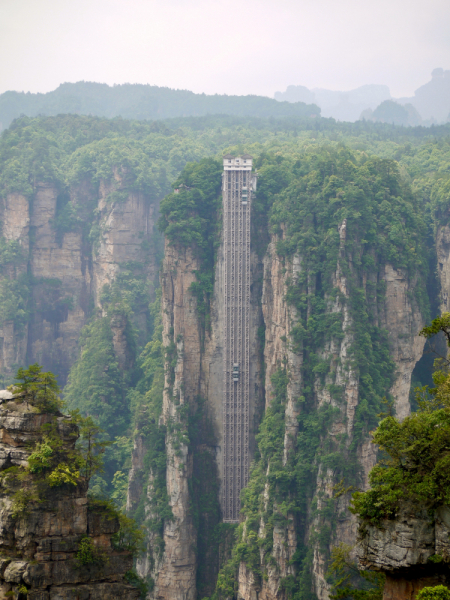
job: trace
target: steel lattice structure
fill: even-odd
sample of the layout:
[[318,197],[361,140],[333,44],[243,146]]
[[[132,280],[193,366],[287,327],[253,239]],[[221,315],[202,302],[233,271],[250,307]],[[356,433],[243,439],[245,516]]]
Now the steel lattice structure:
[[249,454],[250,350],[250,223],[252,192],[256,184],[256,177],[252,173],[252,160],[250,156],[234,157],[228,155],[224,157],[223,192],[224,271],[224,373],[223,418],[224,459],[223,468],[223,521],[228,522],[239,522],[241,489],[248,483],[250,461]]

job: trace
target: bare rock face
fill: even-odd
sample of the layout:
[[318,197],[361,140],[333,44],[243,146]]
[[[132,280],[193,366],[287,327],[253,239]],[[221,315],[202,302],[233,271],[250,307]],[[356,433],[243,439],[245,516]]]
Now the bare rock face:
[[[18,243],[22,253],[21,262],[8,267],[8,271],[0,275],[12,281],[27,273],[32,276],[29,303],[33,303],[33,311],[26,324],[20,327],[11,319],[0,322],[0,372],[10,380],[16,365],[37,362],[57,375],[60,385],[64,386],[70,368],[78,356],[78,341],[80,333],[94,307],[101,308],[100,298],[105,285],[110,285],[121,271],[121,265],[134,262],[143,265],[152,292],[158,269],[154,227],[157,216],[158,201],[139,193],[130,193],[119,201],[111,200],[112,183],[102,181],[98,190],[85,181],[69,190],[70,200],[84,226],[88,225],[88,236],[80,223],[70,231],[58,232],[56,224],[58,213],[58,189],[51,183],[36,183],[32,203],[19,194],[9,194],[0,204],[1,233],[5,241]],[[116,324],[114,343],[120,366],[125,369],[128,359],[126,345],[120,335],[120,324]],[[143,341],[147,338],[147,320],[144,314],[135,314],[134,319]],[[120,176],[115,173],[114,186],[120,186]]]
[[450,227],[446,225],[438,225],[436,232],[436,244],[437,260],[438,274],[441,286],[441,296],[440,298],[441,312],[450,312]]
[[[165,347],[172,348],[174,367],[167,370],[163,402],[163,422],[179,432],[186,430],[186,423],[181,418],[183,407],[194,403],[199,390],[201,352],[199,326],[196,311],[196,303],[189,289],[195,278],[195,272],[199,267],[198,262],[188,250],[181,252],[167,244],[164,270],[161,276],[162,294],[163,342]],[[192,454],[183,439],[174,432],[166,435],[167,466],[166,477],[169,502],[173,515],[172,519],[164,523],[164,554],[157,562],[145,560],[138,562],[138,572],[144,576],[150,573],[156,582],[151,597],[160,600],[194,600],[196,596],[196,535],[190,509],[189,480],[192,476]],[[134,459],[138,461],[138,451]]]
[[[87,496],[88,481],[81,478],[77,485],[64,485],[52,488],[45,486],[39,487],[39,498],[28,502],[19,511],[17,492],[20,492],[20,480],[17,484],[5,485],[6,470],[12,467],[28,467],[27,459],[35,443],[43,439],[42,425],[53,425],[59,438],[67,448],[72,448],[78,436],[77,427],[69,417],[38,413],[24,401],[19,404],[12,399],[5,399],[0,408],[0,473],[2,481],[0,489],[1,498],[0,519],[0,597],[4,598],[9,591],[14,598],[27,598],[31,600],[112,600],[119,597],[125,600],[138,600],[139,592],[124,581],[124,574],[132,568],[132,556],[127,552],[117,552],[112,547],[111,538],[119,529],[118,518],[102,505],[90,505]],[[90,538],[102,557],[100,561],[82,564],[77,560],[81,539]]]
[[424,320],[412,298],[416,282],[408,280],[407,276],[400,270],[395,269],[388,263],[385,267],[386,294],[385,309],[383,317],[383,324],[389,334],[392,356],[397,366],[397,377],[391,391],[396,403],[396,413],[399,419],[403,420],[410,412],[409,395],[411,384],[411,375],[415,365],[422,355],[425,342],[425,338],[418,335],[420,331],[425,325]]
[[450,508],[443,506],[431,512],[425,509],[407,508],[394,520],[384,520],[379,527],[360,523],[357,548],[359,569],[382,571],[386,576],[383,600],[413,600],[420,589],[427,586],[450,585],[450,540]]

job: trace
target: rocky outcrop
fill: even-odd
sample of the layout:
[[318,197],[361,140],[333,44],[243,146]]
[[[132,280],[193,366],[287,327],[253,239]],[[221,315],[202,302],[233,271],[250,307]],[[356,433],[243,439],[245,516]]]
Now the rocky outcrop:
[[383,600],[413,600],[420,589],[427,586],[450,585],[450,544],[449,540],[450,530],[450,509],[443,505],[431,514],[427,509],[419,510],[415,507],[405,507],[396,519],[382,521],[378,527],[362,523],[359,528],[358,561],[360,569],[381,571],[387,576],[383,596]]
[[[41,442],[45,431],[51,427],[65,449],[73,449],[78,435],[78,428],[69,417],[38,413],[26,400],[19,403],[1,393],[3,399],[0,408],[0,477],[1,481],[0,538],[0,594],[2,598],[8,593],[15,598],[27,598],[31,600],[112,600],[120,597],[126,600],[138,600],[139,592],[124,581],[124,574],[132,568],[132,557],[129,553],[113,549],[111,538],[120,529],[116,514],[102,504],[92,504],[87,497],[88,481],[81,477],[76,485],[66,484],[50,487],[41,480],[37,481],[27,469],[29,456],[37,442]],[[92,546],[96,560],[80,560],[80,546],[87,538]],[[26,492],[34,482],[35,490],[33,497],[26,498]]]
[[404,271],[394,269],[391,264],[386,264],[384,278],[386,284],[385,305],[384,315],[380,315],[383,327],[388,331],[392,357],[395,362],[397,371],[396,380],[391,390],[391,394],[395,400],[396,414],[401,421],[410,413],[409,394],[411,386],[411,375],[416,364],[422,356],[426,339],[418,334],[426,324],[414,299],[414,291],[417,282],[409,279]]
[[161,277],[163,326],[163,342],[166,347],[172,347],[176,364],[167,370],[165,388],[163,399],[163,421],[166,425],[171,424],[174,432],[168,434],[166,439],[167,467],[166,477],[169,502],[174,518],[164,524],[164,556],[159,565],[155,583],[154,598],[160,600],[194,600],[196,596],[196,532],[194,528],[190,508],[189,480],[192,476],[193,465],[192,456],[185,438],[176,434],[186,431],[186,423],[181,417],[181,410],[187,406],[186,416],[195,409],[195,401],[200,391],[201,355],[201,344],[199,326],[196,311],[196,303],[189,289],[195,278],[195,272],[199,267],[198,262],[187,249],[183,254],[172,247],[166,246],[165,267]]
[[440,306],[441,312],[450,312],[450,227],[447,225],[438,225],[436,231],[437,271],[441,287],[440,302]]
[[[24,327],[11,319],[0,322],[0,372],[10,380],[17,365],[37,362],[56,374],[61,386],[65,384],[68,373],[78,354],[78,341],[81,329],[95,308],[101,309],[101,298],[104,288],[113,282],[125,264],[139,264],[149,285],[150,299],[153,295],[158,267],[157,263],[158,247],[154,231],[159,201],[136,192],[123,192],[117,201],[111,194],[121,186],[120,174],[116,168],[112,182],[101,181],[98,189],[85,181],[69,189],[70,203],[78,217],[70,229],[58,229],[58,216],[61,212],[62,195],[57,186],[50,183],[36,183],[31,203],[21,194],[10,194],[0,201],[0,220],[5,241],[19,243],[23,258],[0,275],[12,280],[28,272],[29,299],[28,304],[30,315]],[[119,323],[114,332],[114,344],[121,368],[126,368],[130,360],[123,334]],[[147,336],[146,306],[133,315],[140,342],[145,343]],[[0,314],[0,321],[6,317]]]

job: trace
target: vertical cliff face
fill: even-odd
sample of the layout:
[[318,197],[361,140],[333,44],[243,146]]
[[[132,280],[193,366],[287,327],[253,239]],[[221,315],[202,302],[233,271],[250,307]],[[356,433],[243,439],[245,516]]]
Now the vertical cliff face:
[[[376,456],[369,433],[376,424],[384,396],[391,394],[400,419],[408,414],[411,374],[423,351],[424,340],[418,335],[424,323],[424,227],[420,217],[406,218],[417,209],[407,189],[401,192],[396,174],[382,185],[387,204],[378,203],[379,182],[393,173],[376,161],[361,167],[361,179],[344,161],[295,179],[297,187],[282,182],[275,203],[271,186],[283,167],[269,165],[261,174],[262,191],[255,208],[256,222],[251,243],[260,253],[252,258],[252,412],[257,434],[261,402],[265,397],[265,408],[257,437],[253,437],[252,454],[255,460],[249,484],[242,496],[242,522],[237,531],[238,543],[218,579],[217,598],[233,595],[242,599],[285,600],[294,592],[315,593],[320,600],[328,598],[326,575],[331,547],[341,542],[355,544],[357,523],[347,510],[350,498],[348,492],[335,499],[334,487],[342,480],[345,486],[365,487]],[[164,547],[155,554],[153,533],[147,539],[152,560],[142,560],[140,570],[155,579],[153,598],[206,596],[227,554],[200,550],[208,537],[205,526],[219,525],[220,481],[223,467],[221,441],[222,424],[223,262],[221,247],[216,247],[214,288],[206,304],[199,293],[206,263],[194,244],[178,247],[175,240],[167,240],[162,279],[162,306],[167,375],[161,421],[166,428],[166,482],[172,516],[164,519]],[[192,212],[197,192],[192,181],[187,179],[186,196],[170,198],[165,209],[172,236],[187,198]],[[397,238],[391,237],[390,226],[401,232],[402,245],[415,245],[418,259],[398,260]],[[148,515],[156,489],[151,477],[141,489],[131,481],[129,500],[148,493]],[[147,449],[136,439],[134,471],[141,469]],[[209,457],[208,487],[200,477],[201,453]],[[272,233],[261,215],[272,204]],[[189,536],[201,554],[195,556],[185,541]],[[216,501],[205,508],[199,500],[203,495]],[[206,576],[202,569],[205,555],[210,569]],[[403,192],[409,208],[397,200]],[[393,212],[388,220],[384,216],[387,205]],[[271,242],[262,254],[263,238]],[[340,179],[331,173],[343,172]]]
[[[222,245],[218,248],[213,292],[209,306],[210,321],[206,328],[193,289],[202,266],[199,259],[192,250],[173,246],[167,241],[161,277],[163,332],[163,342],[166,349],[166,378],[160,424],[166,428],[165,450],[167,459],[166,481],[171,518],[165,520],[163,532],[164,550],[158,554],[155,550],[154,537],[150,532],[147,542],[150,555],[138,560],[138,572],[144,577],[150,575],[155,583],[151,598],[160,599],[190,600],[212,592],[219,568],[221,551],[226,547],[227,535],[224,530],[223,539],[219,538],[221,486],[223,463],[222,447],[223,333],[223,258]],[[255,284],[252,291],[252,313],[250,331],[251,377],[251,448],[254,453],[257,414],[261,407],[262,396],[260,346],[257,333],[261,322],[260,285]],[[129,499],[130,508],[144,492],[151,496],[155,493],[152,472],[148,480],[139,485],[137,472],[141,471],[146,450],[138,434],[135,443]],[[254,253],[252,259],[252,275],[255,282],[262,265]],[[151,515],[150,503],[146,514]]]
[[[385,573],[386,579],[383,594],[383,600],[413,600],[421,589],[430,586],[444,585],[448,587],[450,580],[450,571],[447,565],[450,557],[449,539],[450,513],[448,507],[442,506],[435,510],[410,506],[405,506],[395,519],[381,521],[379,527],[364,523],[360,524],[357,552],[360,569],[368,569]],[[440,556],[439,562],[432,561],[435,556]]]
[[[78,216],[70,231],[58,229],[58,216],[61,212],[61,192],[53,184],[37,183],[31,201],[18,194],[8,194],[0,207],[0,219],[3,223],[2,234],[7,244],[15,244],[16,258],[4,273],[5,278],[17,282],[21,277],[27,292],[24,304],[24,315],[14,315],[1,324],[0,364],[1,372],[10,379],[17,365],[38,362],[58,375],[60,384],[64,385],[69,371],[78,354],[78,340],[82,328],[95,308],[101,308],[102,291],[116,279],[124,265],[136,264],[143,265],[144,277],[153,289],[157,272],[158,249],[154,230],[158,202],[138,192],[127,193],[119,202],[109,200],[112,184],[102,180],[97,191],[87,180],[65,192]],[[121,368],[125,368],[129,362],[124,334],[124,324],[117,321],[114,325],[114,344]],[[145,308],[135,313],[134,318],[142,343],[148,338]]]
[[[20,278],[24,279],[27,274],[27,267],[26,258],[29,253],[29,236],[30,218],[28,201],[22,194],[14,193],[6,196],[0,206],[2,217],[2,233],[7,245],[16,244],[18,258],[5,265],[1,283],[3,292],[6,296],[8,304],[5,308],[3,321],[0,325],[0,372],[8,379],[12,374],[13,365],[22,363],[26,354],[27,344],[28,323],[23,321],[16,323],[14,318],[17,307],[14,295],[7,294],[7,290],[14,282]],[[24,306],[20,306],[22,311]]]
[[46,366],[59,375],[64,383],[71,365],[76,359],[78,337],[87,317],[86,302],[91,286],[90,273],[86,266],[88,259],[84,251],[81,231],[66,232],[59,241],[54,225],[56,214],[58,191],[53,185],[40,183],[36,187],[30,210],[30,227],[32,234],[27,268],[32,279],[30,283],[30,300],[31,310],[26,353],[22,360],[22,364],[36,362]]
[[173,517],[164,524],[164,558],[159,562],[155,582],[155,599],[193,600],[196,596],[196,557],[195,550],[197,539],[193,523],[189,485],[193,470],[193,457],[188,444],[188,418],[196,409],[195,403],[201,392],[201,363],[202,353],[199,326],[196,314],[196,303],[190,291],[190,286],[195,280],[195,272],[198,268],[198,263],[189,250],[182,253],[166,247],[165,263],[161,280],[162,292],[163,338],[164,346],[172,348],[172,362],[167,370],[163,402],[162,420],[168,429],[166,441],[167,469],[166,473],[169,502]]
[[441,288],[440,301],[440,306],[441,312],[450,312],[450,227],[447,225],[438,225],[436,232],[436,243],[437,265],[437,270]]
[[[298,451],[296,442],[305,384],[302,377],[304,358],[301,344],[293,344],[292,335],[301,318],[297,309],[286,301],[290,286],[297,284],[302,270],[301,256],[294,256],[289,262],[277,255],[277,237],[269,245],[264,261],[264,279],[262,301],[265,329],[266,406],[269,407],[273,396],[272,377],[282,365],[289,375],[284,412],[283,464]],[[318,466],[314,490],[311,495],[317,501],[316,516],[309,514],[309,525],[298,528],[298,517],[288,511],[285,525],[273,527],[270,558],[261,551],[261,569],[266,569],[266,577],[260,578],[242,561],[239,571],[239,597],[251,600],[255,597],[266,599],[283,599],[287,597],[284,582],[295,575],[295,554],[300,543],[313,549],[312,568],[314,590],[319,598],[328,598],[328,586],[325,579],[327,550],[316,541],[317,534],[329,524],[320,514],[329,511],[337,479],[333,468]],[[342,333],[339,340],[330,339],[320,353],[321,358],[334,364],[334,368],[323,383],[318,376],[314,378],[314,403],[317,409],[331,405],[336,411],[333,421],[325,432],[321,444],[327,444],[325,437],[332,440],[344,437],[346,441],[340,452],[346,453],[353,442],[355,427],[355,413],[361,400],[358,377],[351,362],[351,349],[354,339],[348,280],[338,259],[333,279],[341,294],[340,300],[328,301],[327,314],[341,317]],[[378,321],[381,327],[389,332],[390,353],[396,368],[396,376],[391,391],[398,414],[403,418],[409,411],[409,395],[412,370],[422,354],[424,339],[418,335],[425,322],[412,295],[415,283],[388,264],[378,274],[385,286],[384,302],[377,305]],[[329,542],[329,547],[342,542],[352,545],[356,542],[357,521],[346,510],[349,498],[345,496],[336,501],[335,509],[340,516]],[[367,485],[368,474],[376,461],[376,453],[369,437],[357,442],[356,457],[360,468],[363,485]],[[303,280],[302,290],[306,298],[313,299],[317,284],[316,278],[307,276]],[[340,259],[344,258],[346,250],[346,222],[339,227],[340,241]],[[334,385],[342,388],[342,401],[336,401],[331,392]],[[262,515],[258,534],[264,539],[265,519]],[[264,487],[268,495],[268,482]]]
[[414,291],[418,281],[414,278],[409,278],[403,269],[394,269],[389,263],[385,267],[384,280],[386,284],[385,305],[384,313],[380,317],[381,324],[388,331],[392,358],[396,366],[396,379],[391,391],[395,404],[397,416],[402,419],[410,413],[409,394],[411,383],[411,374],[416,364],[423,354],[425,338],[418,335],[420,331],[424,326],[425,322],[414,299]]

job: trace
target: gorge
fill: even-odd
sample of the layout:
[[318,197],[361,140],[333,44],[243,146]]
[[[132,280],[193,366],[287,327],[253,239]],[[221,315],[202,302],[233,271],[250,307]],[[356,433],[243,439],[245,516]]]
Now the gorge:
[[[350,491],[334,498],[338,483],[364,488],[377,454],[370,435],[383,409],[383,398],[391,398],[400,419],[411,411],[411,385],[424,384],[425,339],[418,333],[438,310],[446,311],[450,291],[449,166],[448,128],[436,129],[433,139],[370,124],[343,132],[333,126],[316,132],[298,122],[250,124],[223,120],[213,126],[199,119],[195,128],[109,121],[85,117],[21,119],[2,134],[1,167],[1,371],[6,385],[12,382],[16,367],[36,362],[57,374],[68,407],[96,418],[114,445],[105,454],[105,473],[91,480],[91,486],[114,498],[144,527],[146,551],[137,559],[137,573],[149,583],[148,598],[174,600],[234,598],[249,600],[328,599],[330,587],[328,568],[331,549],[340,543],[355,544],[357,520],[348,510]],[[252,203],[250,275],[249,354],[251,390],[249,448],[252,464],[249,481],[241,496],[242,508],[240,524],[223,523],[220,502],[223,446],[222,397],[224,337],[223,243],[221,183],[223,153],[240,154],[251,153],[258,176],[258,189]]]

